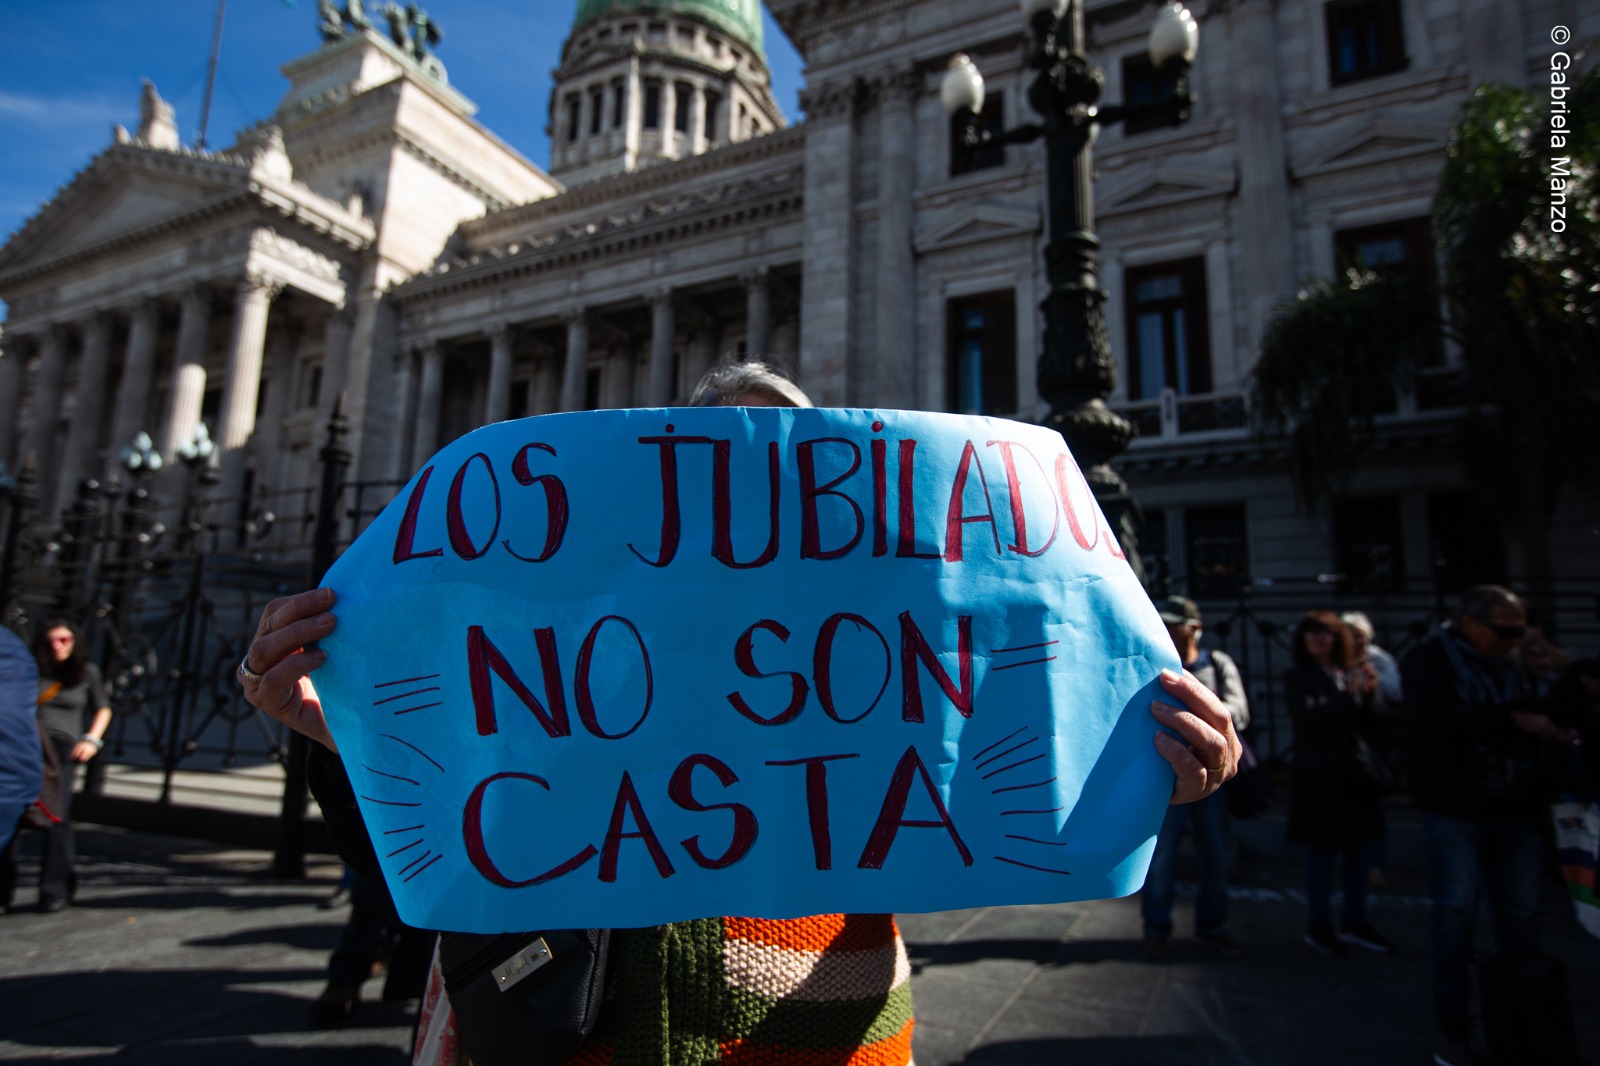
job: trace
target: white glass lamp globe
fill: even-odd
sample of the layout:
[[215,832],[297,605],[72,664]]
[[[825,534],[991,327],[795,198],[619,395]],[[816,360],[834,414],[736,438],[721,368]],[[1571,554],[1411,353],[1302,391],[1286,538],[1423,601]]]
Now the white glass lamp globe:
[[967,109],[977,114],[982,110],[985,98],[985,89],[983,77],[968,55],[958,52],[951,60],[941,88],[941,99],[946,109],[953,115]]
[[1178,59],[1187,64],[1192,64],[1197,53],[1198,41],[1198,24],[1189,10],[1177,2],[1169,2],[1164,7],[1152,26],[1148,40],[1148,54],[1153,64],[1159,69],[1172,60]]

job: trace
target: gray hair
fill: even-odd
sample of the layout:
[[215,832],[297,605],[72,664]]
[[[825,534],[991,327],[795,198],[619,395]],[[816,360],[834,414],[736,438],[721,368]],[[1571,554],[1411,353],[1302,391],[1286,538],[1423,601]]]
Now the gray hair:
[[1370,619],[1366,613],[1361,611],[1349,611],[1342,614],[1340,618],[1346,625],[1360,634],[1364,640],[1370,643],[1375,637],[1375,629]]
[[753,393],[769,398],[775,406],[809,408],[815,406],[804,392],[777,368],[759,361],[722,363],[708,371],[697,385],[689,402],[692,407],[730,406],[741,396]]
[[1482,622],[1487,620],[1492,611],[1499,607],[1508,607],[1516,609],[1523,609],[1523,604],[1519,597],[1509,589],[1499,585],[1487,584],[1473,587],[1463,593],[1460,602],[1460,612],[1462,616]]

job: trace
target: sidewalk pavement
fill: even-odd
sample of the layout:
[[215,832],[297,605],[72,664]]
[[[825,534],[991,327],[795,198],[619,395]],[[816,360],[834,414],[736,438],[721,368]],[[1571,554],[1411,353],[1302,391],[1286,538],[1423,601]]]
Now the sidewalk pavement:
[[[1402,832],[1390,844],[1395,867],[1370,904],[1371,920],[1401,945],[1397,957],[1321,958],[1300,942],[1304,919],[1300,864],[1292,851],[1270,845],[1282,822],[1241,827],[1248,859],[1237,864],[1230,928],[1250,948],[1245,958],[1225,959],[1187,937],[1190,904],[1180,897],[1172,956],[1162,963],[1141,958],[1137,899],[901,916],[901,924],[914,964],[917,1066],[1041,1066],[1061,1063],[1301,1066],[1428,1063],[1432,1039],[1426,977],[1426,906],[1418,858]],[[365,1002],[346,1027],[313,1031],[305,1029],[306,1008],[322,986],[326,962],[347,911],[314,908],[338,879],[337,863],[315,862],[309,882],[274,882],[267,877],[270,854],[145,833],[81,826],[79,905],[54,915],[20,912],[0,919],[0,1062],[113,1062],[123,1066],[165,1064],[405,1066],[413,1007]],[[1580,930],[1563,895],[1552,882],[1544,914],[1546,946],[1570,966],[1580,1044],[1590,1061],[1600,1062],[1600,1014],[1589,1008],[1600,981],[1600,944]],[[36,867],[28,861],[18,903],[31,903]],[[375,1001],[381,980],[365,986]]]

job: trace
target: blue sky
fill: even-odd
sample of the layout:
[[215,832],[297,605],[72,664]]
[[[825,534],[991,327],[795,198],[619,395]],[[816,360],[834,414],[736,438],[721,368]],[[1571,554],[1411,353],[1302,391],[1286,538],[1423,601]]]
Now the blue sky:
[[[0,237],[14,232],[111,141],[112,123],[137,128],[141,78],[149,78],[175,109],[184,142],[192,145],[199,125],[216,0],[0,0],[0,15],[8,46],[0,71]],[[551,76],[578,0],[425,0],[423,5],[445,33],[438,51],[454,86],[479,105],[478,119],[538,165],[548,164],[547,111]],[[277,68],[318,46],[316,0],[228,0],[207,141],[211,147],[227,147],[238,130],[272,114],[288,85]],[[779,104],[791,121],[797,120],[801,61],[767,15],[766,42]]]

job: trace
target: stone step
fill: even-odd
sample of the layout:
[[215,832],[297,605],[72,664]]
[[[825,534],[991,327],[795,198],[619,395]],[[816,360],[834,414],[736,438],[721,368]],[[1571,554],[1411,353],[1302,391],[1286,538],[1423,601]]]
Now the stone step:
[[[161,802],[165,773],[161,767],[117,762],[107,767],[102,788],[94,794],[81,793],[74,799],[73,821],[194,837],[239,847],[274,848],[279,838],[284,778],[283,767],[269,763],[219,770],[175,770],[168,802]],[[315,800],[308,800],[305,816],[305,847],[312,852],[332,853],[332,846]]]

